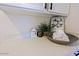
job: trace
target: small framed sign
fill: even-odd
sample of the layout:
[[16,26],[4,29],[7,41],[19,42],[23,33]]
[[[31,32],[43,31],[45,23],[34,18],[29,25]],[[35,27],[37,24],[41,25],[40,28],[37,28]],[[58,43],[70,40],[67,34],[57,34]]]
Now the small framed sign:
[[58,28],[61,28],[64,32],[64,17],[59,16],[55,16],[53,17],[52,17],[51,21],[51,25],[52,31],[54,31]]

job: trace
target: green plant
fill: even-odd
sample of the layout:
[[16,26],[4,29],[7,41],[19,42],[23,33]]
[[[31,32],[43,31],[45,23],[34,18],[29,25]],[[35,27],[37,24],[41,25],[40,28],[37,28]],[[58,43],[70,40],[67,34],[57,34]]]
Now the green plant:
[[44,23],[41,23],[38,27],[37,33],[38,31],[37,35],[38,34],[37,36],[42,37],[43,36],[47,36],[48,32],[48,25]]
[[42,23],[38,26],[38,30],[42,32],[48,32],[49,30],[49,26],[46,24]]

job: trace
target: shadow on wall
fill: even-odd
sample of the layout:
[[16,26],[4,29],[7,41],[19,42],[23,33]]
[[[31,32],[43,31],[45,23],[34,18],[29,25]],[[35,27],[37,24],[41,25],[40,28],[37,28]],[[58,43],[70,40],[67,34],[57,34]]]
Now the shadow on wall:
[[[0,25],[1,23],[0,27],[1,27],[0,31],[1,35],[3,35],[7,37],[7,38],[16,37],[17,37],[17,36],[21,38],[21,35],[23,39],[29,38],[30,36],[30,31],[32,28],[36,28],[37,26],[38,25],[43,22],[47,22],[46,21],[48,22],[48,18],[43,17],[31,16],[26,15],[22,14],[10,13],[5,11],[5,12],[1,10],[0,11]],[[13,12],[13,11],[12,10],[12,12]]]

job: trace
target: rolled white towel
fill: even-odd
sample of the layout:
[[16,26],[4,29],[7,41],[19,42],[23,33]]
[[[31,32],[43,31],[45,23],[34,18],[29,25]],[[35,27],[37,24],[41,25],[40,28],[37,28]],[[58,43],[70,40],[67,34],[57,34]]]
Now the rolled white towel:
[[64,32],[63,30],[57,30],[57,31],[53,33],[53,39],[56,40],[64,41],[69,42],[70,41],[68,37]]

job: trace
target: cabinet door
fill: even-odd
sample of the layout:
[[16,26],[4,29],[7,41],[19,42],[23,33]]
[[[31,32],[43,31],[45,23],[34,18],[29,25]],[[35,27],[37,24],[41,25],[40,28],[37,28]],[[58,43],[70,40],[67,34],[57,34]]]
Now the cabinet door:
[[31,9],[38,10],[40,11],[41,9],[41,11],[46,9],[44,8],[45,4],[43,3],[25,3],[24,5],[23,3],[23,7]]
[[43,3],[5,3],[7,4],[3,3],[6,5],[12,6],[25,8],[28,9],[38,10],[40,11],[47,10],[45,8],[45,4]]
[[68,14],[69,10],[69,4],[67,3],[50,3],[49,7],[49,11],[58,13],[67,14]]

